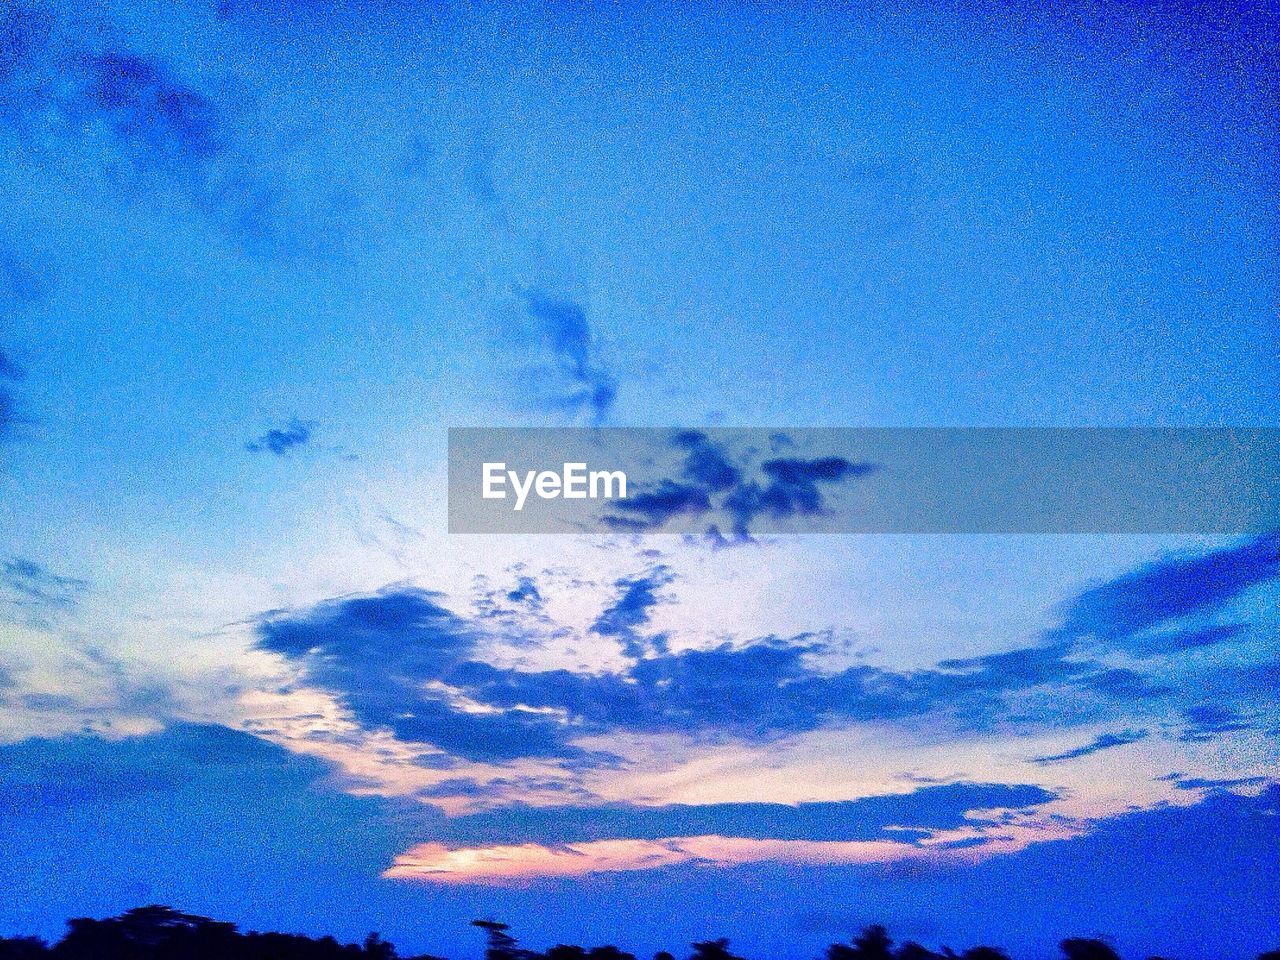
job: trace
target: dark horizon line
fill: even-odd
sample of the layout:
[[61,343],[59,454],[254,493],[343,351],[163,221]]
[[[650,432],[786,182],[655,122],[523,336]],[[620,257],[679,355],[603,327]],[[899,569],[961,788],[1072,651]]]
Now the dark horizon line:
[[[242,933],[237,923],[181,912],[166,906],[156,904],[128,909],[120,915],[102,919],[77,917],[66,920],[67,931],[52,945],[36,935],[0,936],[0,960],[251,960],[446,960],[431,954],[402,955],[376,932],[369,933],[361,944],[343,943],[333,936],[250,930]],[[913,941],[894,942],[885,926],[871,923],[847,942],[832,943],[824,952],[824,960],[1010,960],[1010,954],[1000,947],[980,945],[957,951],[945,945],[933,950]],[[506,923],[490,919],[475,919],[469,924],[485,932],[484,960],[638,960],[637,956],[612,945],[586,947],[560,943],[541,951],[521,948]],[[1062,960],[1122,960],[1108,937],[1068,937],[1058,942]],[[728,937],[691,942],[689,960],[747,960],[731,952]],[[1280,960],[1280,948],[1259,953],[1256,960]],[[652,960],[678,960],[673,953],[659,949]],[[1148,956],[1144,960],[1167,960],[1161,956]]]

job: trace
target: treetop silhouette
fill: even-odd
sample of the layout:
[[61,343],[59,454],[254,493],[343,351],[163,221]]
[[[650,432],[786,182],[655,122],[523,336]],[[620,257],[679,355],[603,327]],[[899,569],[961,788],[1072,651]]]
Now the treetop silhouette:
[[[0,937],[0,960],[442,960],[429,955],[403,956],[377,933],[370,933],[361,944],[343,944],[330,935],[316,938],[296,934],[240,932],[235,925],[157,905],[134,908],[119,916],[107,919],[75,918],[68,921],[66,934],[53,946],[35,937]],[[885,927],[874,923],[845,943],[832,944],[825,952],[825,960],[1009,960],[1009,955],[999,948],[979,944],[958,953],[945,945],[936,951],[910,940],[896,946]],[[586,947],[560,943],[542,952],[522,948],[506,923],[491,919],[476,919],[471,924],[485,933],[485,960],[637,960],[636,956],[613,945]],[[1060,941],[1061,960],[1122,960],[1106,940],[1075,937]],[[692,942],[687,960],[745,960],[731,951],[727,937]],[[678,960],[675,954],[659,950],[652,960]],[[1279,950],[1261,954],[1256,960],[1280,960]]]

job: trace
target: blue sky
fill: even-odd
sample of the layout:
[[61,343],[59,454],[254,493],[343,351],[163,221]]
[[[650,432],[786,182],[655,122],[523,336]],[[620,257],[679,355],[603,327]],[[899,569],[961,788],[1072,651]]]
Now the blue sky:
[[991,939],[1034,952],[1068,933],[1112,933],[1126,950],[1208,956],[1202,932],[1241,958],[1278,942],[1275,537],[784,537],[722,550],[669,537],[449,537],[444,531],[446,426],[1277,425],[1275,17],[1249,9],[887,5],[679,12],[643,7],[217,2],[62,4],[23,0],[0,7],[0,798],[11,866],[0,879],[0,931],[56,933],[65,917],[158,901],[251,925],[360,934],[373,926],[410,948],[472,956],[465,920],[500,915],[533,945],[579,937],[645,951],[723,933],[750,955],[803,956],[875,919],[929,943]]

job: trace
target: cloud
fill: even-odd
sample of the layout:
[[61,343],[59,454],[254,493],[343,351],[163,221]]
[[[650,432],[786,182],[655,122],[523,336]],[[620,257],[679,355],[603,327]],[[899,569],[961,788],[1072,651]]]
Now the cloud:
[[723,450],[700,431],[687,430],[678,432],[673,439],[673,444],[689,451],[683,463],[682,476],[708,493],[719,493],[730,491],[742,481],[742,469],[731,462]]
[[498,710],[472,699],[478,673],[496,669],[470,659],[483,635],[479,628],[436,603],[440,595],[413,589],[392,589],[373,596],[344,598],[326,603],[300,615],[272,614],[259,627],[259,646],[300,664],[305,682],[335,692],[364,724],[390,729],[405,741],[432,743],[458,756],[496,761],[528,756],[575,758],[585,754],[568,745],[556,717],[520,709]]
[[1091,663],[1067,661],[1063,649],[1031,649],[941,664],[936,669],[898,672],[860,664],[830,675],[808,665],[807,657],[825,651],[825,638],[814,635],[787,638],[765,637],[748,644],[668,652],[663,643],[641,638],[634,630],[649,610],[651,582],[642,577],[601,615],[607,630],[616,630],[633,653],[645,655],[623,671],[592,674],[561,669],[538,671],[495,666],[479,659],[483,629],[437,605],[435,595],[399,590],[334,602],[311,612],[272,615],[260,627],[259,645],[298,664],[304,680],[337,694],[364,723],[389,729],[402,739],[432,744],[470,759],[500,761],[531,757],[610,763],[611,758],[585,756],[572,741],[597,733],[673,733],[696,739],[730,738],[762,741],[850,721],[895,721],[946,711],[962,724],[981,728],[1005,712],[1005,695],[1090,675]]
[[684,514],[699,515],[709,511],[713,506],[707,490],[693,484],[679,482],[665,478],[648,488],[629,494],[626,499],[617,503],[616,508],[624,511],[632,516],[605,515],[602,519],[605,525],[618,530],[635,530],[640,531],[659,528],[673,517]]
[[118,141],[139,164],[198,163],[214,158],[228,149],[223,109],[207,96],[179,81],[159,62],[128,52],[108,51],[86,57],[83,62],[87,75],[83,89],[84,103],[103,117]]
[[498,147],[490,133],[484,129],[472,131],[461,171],[463,184],[481,212],[490,218],[497,236],[512,246],[535,279],[531,284],[517,283],[512,289],[524,313],[516,342],[507,344],[523,355],[532,347],[537,356],[520,373],[520,383],[539,404],[575,417],[582,416],[598,425],[607,418],[618,395],[618,377],[600,355],[599,345],[583,305],[558,289],[572,270],[548,268],[549,262],[565,259],[549,254],[540,238],[531,235],[518,224],[518,217],[494,181],[493,169]]
[[1271,782],[1267,777],[1259,776],[1232,778],[1216,778],[1188,777],[1176,772],[1157,777],[1158,780],[1172,783],[1176,789],[1186,791],[1194,791],[1209,790],[1213,791],[1262,786]]
[[[290,127],[265,123],[243,94],[232,92],[242,81],[232,77],[194,80],[167,59],[131,48],[105,17],[86,24],[76,13],[65,14],[39,4],[7,3],[0,12],[0,122],[7,125],[30,155],[69,181],[159,204],[185,203],[246,252],[266,257],[323,256],[343,251],[364,207],[361,194],[380,190],[385,177],[350,186],[357,177],[334,177],[335,154],[327,148],[332,139],[302,130],[302,119]],[[233,42],[210,35],[209,42]]]
[[958,783],[921,788],[909,794],[872,796],[850,801],[789,805],[762,803],[651,806],[621,805],[546,808],[515,806],[452,818],[439,826],[435,839],[400,854],[383,876],[393,879],[456,883],[481,883],[655,869],[685,864],[729,866],[769,862],[795,864],[863,864],[946,857],[942,850],[961,849],[957,844],[925,845],[935,833],[988,822],[982,818],[996,811],[1025,810],[1055,799],[1056,795],[1037,786]]
[[[759,891],[764,881],[773,898],[801,900],[816,910],[825,898],[838,913],[840,928],[848,923],[846,890],[859,889],[861,916],[895,916],[895,905],[917,924],[934,921],[939,911],[957,911],[947,927],[957,928],[979,908],[979,925],[1012,924],[1029,913],[1043,919],[1046,896],[1064,912],[1064,923],[1081,923],[1085,916],[1104,929],[1144,929],[1147,924],[1133,920],[1134,901],[1128,874],[1114,865],[1141,863],[1151,888],[1146,917],[1186,895],[1188,875],[1213,879],[1195,902],[1210,903],[1224,875],[1230,875],[1252,892],[1238,906],[1251,916],[1270,917],[1275,880],[1267,870],[1263,890],[1255,891],[1259,866],[1280,850],[1280,832],[1274,815],[1280,795],[1274,788],[1255,799],[1218,791],[1195,806],[1132,813],[1104,821],[1089,833],[1058,838],[1049,829],[1035,842],[963,838],[924,845],[887,836],[872,840],[767,839],[714,835],[603,839],[556,844],[527,841],[460,846],[434,841],[417,844],[396,857],[385,878],[441,884],[518,884],[535,879],[575,878],[598,873],[621,874],[686,867],[737,867],[756,865],[758,869],[743,877],[716,872],[709,904]],[[670,907],[690,896],[690,875],[667,873],[660,886],[677,890]],[[1204,852],[1193,856],[1195,872],[1189,875],[1188,850]],[[1023,938],[1043,931],[1019,927]],[[908,869],[882,870],[884,865],[904,865]]]
[[754,803],[677,804],[648,806],[622,804],[564,807],[514,805],[453,817],[440,827],[437,838],[452,844],[495,844],[518,839],[544,845],[587,842],[605,839],[654,840],[675,836],[721,835],[764,840],[859,841],[926,836],[939,831],[952,830],[973,822],[972,811],[1027,809],[1055,800],[1057,795],[1038,786],[968,783],[926,786],[909,793],[871,796],[854,800],[792,804]]
[[[750,540],[753,522],[762,517],[780,521],[796,516],[820,516],[829,511],[822,487],[866,476],[879,468],[870,462],[854,462],[835,455],[817,458],[775,457],[752,466],[750,452],[736,458],[701,431],[678,431],[671,437],[671,447],[684,451],[678,477],[665,477],[649,483],[638,483],[634,492],[611,507],[618,512],[601,517],[606,528],[640,531],[661,529],[669,520],[682,515],[723,514],[728,527],[738,541]],[[712,523],[707,530],[720,545],[726,542],[718,524]],[[783,433],[773,436],[774,447],[792,446],[792,440]]]
[[529,843],[473,848],[450,848],[435,842],[420,844],[397,856],[392,866],[382,874],[387,879],[448,884],[501,884],[533,879],[582,877],[593,874],[655,870],[689,864],[720,867],[765,863],[801,865],[870,864],[925,859],[926,850],[893,840],[873,842],[839,842],[755,840],[714,836],[674,837],[655,840],[605,840],[548,847]]
[[506,599],[513,603],[523,604],[537,608],[541,606],[543,599],[534,580],[527,576],[519,576],[516,587],[506,593]]
[[665,635],[643,636],[637,629],[649,623],[651,609],[660,602],[658,591],[672,582],[675,577],[666,565],[658,565],[646,574],[637,577],[621,578],[614,583],[619,593],[618,600],[603,611],[590,628],[591,632],[603,636],[617,638],[626,657],[638,658],[650,653],[667,654],[667,643]]
[[[296,903],[301,911],[324,890],[327,914],[338,904],[359,900],[365,910],[376,895],[375,877],[413,838],[428,835],[439,811],[420,804],[404,809],[374,798],[351,796],[336,789],[331,766],[238,731],[216,725],[176,724],[154,734],[108,739],[85,735],[33,739],[0,747],[0,846],[5,852],[5,868],[0,877],[0,902],[15,904],[41,901],[53,914],[110,911],[121,902],[166,901],[197,905],[218,902],[240,912],[258,903]],[[316,915],[307,922],[329,926],[332,917]]]
[[73,609],[88,587],[87,582],[77,578],[55,574],[42,565],[30,560],[16,557],[0,563],[0,601],[38,617],[53,612],[66,612]]
[[875,464],[852,462],[842,457],[824,457],[815,459],[781,458],[764,461],[759,469],[769,479],[763,485],[753,481],[740,484],[725,498],[724,506],[734,518],[733,531],[745,536],[755,518],[762,515],[775,519],[822,514],[825,509],[824,498],[817,484],[831,484],[867,475],[877,469]]
[[1088,743],[1076,748],[1056,754],[1033,758],[1032,762],[1039,764],[1051,764],[1076,759],[1096,753],[1100,751],[1141,741],[1147,737],[1147,732],[1142,730],[1130,730],[1117,733],[1101,734]]
[[528,316],[533,321],[536,340],[547,355],[548,361],[534,370],[541,382],[540,386],[548,403],[574,414],[586,412],[592,421],[598,423],[607,416],[617,396],[617,379],[600,360],[585,310],[575,301],[534,288],[518,290]]
[[270,429],[257,438],[246,443],[244,448],[253,453],[268,452],[277,456],[284,456],[292,450],[308,443],[312,438],[315,423],[311,421],[302,421],[295,417],[282,427]]
[[1226,703],[1208,702],[1190,706],[1183,710],[1186,726],[1178,738],[1184,742],[1206,742],[1224,734],[1250,729],[1253,723],[1236,707]]
[[[67,915],[114,913],[122,902],[176,902],[203,914],[235,917],[248,925],[348,931],[355,937],[372,922],[401,941],[394,918],[421,914],[421,893],[412,886],[378,881],[378,874],[419,880],[498,883],[609,872],[593,885],[567,884],[499,894],[510,916],[551,921],[543,936],[581,926],[592,904],[646,902],[655,914],[688,917],[692,934],[729,901],[749,906],[730,931],[771,956],[796,943],[796,923],[831,915],[831,925],[845,931],[851,921],[847,890],[860,891],[855,919],[880,917],[912,929],[946,929],[953,937],[1017,942],[1031,956],[1045,926],[1116,931],[1142,957],[1161,944],[1192,956],[1208,931],[1214,942],[1235,944],[1231,955],[1254,956],[1272,936],[1278,877],[1266,867],[1280,858],[1280,795],[1274,787],[1255,797],[1234,795],[1231,786],[1187,786],[1211,792],[1193,805],[1126,814],[1100,823],[1087,835],[1032,844],[994,859],[944,840],[926,845],[915,835],[869,840],[766,839],[711,835],[561,844],[514,839],[501,843],[449,840],[449,819],[428,807],[336,792],[328,765],[226,727],[180,724],[154,734],[111,740],[77,735],[0,746],[0,845],[7,859],[0,877],[0,920],[7,929],[56,929]],[[475,913],[473,897],[450,898],[442,890],[432,928],[445,927],[435,951]],[[1172,902],[1187,906],[1195,922],[1152,932],[1148,923]],[[975,792],[972,801],[1018,804],[1036,797]],[[957,785],[957,795],[937,810],[964,811],[963,791],[984,785]],[[603,925],[625,922],[621,905],[592,921]],[[831,939],[825,926],[801,951],[814,952]],[[1232,891],[1232,915],[1223,918],[1221,890]],[[1144,884],[1131,883],[1135,864],[1143,871]],[[871,820],[913,819],[876,812]],[[920,802],[909,795],[877,803]],[[1244,917],[1248,943],[1237,940]]]
[[[1058,633],[1064,638],[1077,639],[1091,637],[1113,642],[1133,641],[1146,631],[1184,617],[1218,609],[1252,587],[1280,577],[1280,534],[1268,533],[1232,546],[1197,554],[1173,555],[1144,565],[1130,573],[1084,591],[1068,605]],[[1216,642],[1226,638],[1222,633],[1204,635],[1182,634],[1182,640],[1172,639],[1169,648],[1196,645],[1197,640]]]
[[1127,641],[1127,648],[1136,655],[1153,656],[1165,655],[1214,646],[1236,640],[1247,633],[1247,624],[1231,623],[1159,632],[1144,635]]
[[[900,671],[860,662],[832,672],[816,665],[832,644],[827,634],[811,633],[672,651],[668,636],[644,630],[674,574],[662,565],[614,582],[615,594],[590,624],[592,634],[617,640],[632,662],[622,669],[598,672],[529,669],[487,662],[486,650],[506,636],[493,634],[493,612],[469,620],[446,609],[439,594],[394,587],[370,596],[341,598],[305,611],[269,613],[259,624],[258,646],[287,658],[300,672],[300,678],[339,697],[363,724],[473,760],[507,762],[522,758],[551,759],[569,766],[613,765],[618,758],[584,750],[577,743],[593,736],[621,734],[674,734],[698,742],[768,742],[794,734],[852,723],[909,723],[926,717],[957,730],[1011,729],[1095,723],[1102,717],[1143,716],[1162,706],[1190,706],[1186,683],[1108,662],[1108,651],[1070,638],[1075,631],[1058,626],[1025,646],[975,657],[946,659],[932,666]],[[1110,733],[1077,750],[1040,759],[1044,764],[1063,761],[1135,740],[1137,732]],[[1190,713],[1188,731],[1203,737],[1227,732],[1234,719]],[[1089,589],[1117,597],[1113,607],[1124,612],[1123,588],[1147,590],[1145,582],[1126,574],[1113,583]],[[1131,643],[1129,626],[1118,628],[1095,615],[1091,635],[1121,637],[1119,650]],[[517,589],[521,596],[542,595],[531,577]],[[1215,552],[1252,564],[1250,551]],[[516,629],[521,621],[506,617],[497,625]],[[560,636],[551,624],[539,622],[538,629]]]
[[[45,298],[48,285],[46,279],[7,250],[0,249],[0,324],[16,313]],[[0,346],[0,440],[22,419],[18,410],[18,399],[13,387],[26,379],[28,371]],[[3,82],[3,54],[0,52],[0,82]],[[0,50],[13,41],[0,40]],[[0,20],[0,30],[4,26]]]

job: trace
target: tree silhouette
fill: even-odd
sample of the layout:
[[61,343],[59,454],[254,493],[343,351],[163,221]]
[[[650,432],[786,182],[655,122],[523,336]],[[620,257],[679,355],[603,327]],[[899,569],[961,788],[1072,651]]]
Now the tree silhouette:
[[1118,954],[1104,940],[1084,938],[1069,938],[1061,941],[1060,947],[1064,960],[1120,960]]
[[0,938],[0,960],[41,960],[48,956],[48,948],[44,941],[34,937],[19,937],[10,939]]
[[634,955],[623,951],[612,945],[606,945],[591,948],[587,953],[588,960],[637,960]]
[[945,960],[945,955],[931,950],[918,943],[908,940],[900,945],[894,954],[895,960]]
[[833,944],[827,950],[827,960],[893,960],[892,941],[885,926],[877,924],[872,924],[863,929],[861,933],[852,940],[851,945]]
[[693,952],[689,960],[744,960],[731,953],[728,949],[729,940],[724,938],[692,943]]
[[[330,936],[316,938],[286,933],[240,933],[234,925],[152,904],[109,919],[74,918],[68,921],[66,935],[52,947],[36,937],[0,938],[0,960],[443,960],[433,956],[401,957],[392,943],[371,932],[361,944],[344,944]],[[945,946],[936,951],[910,940],[896,947],[883,925],[869,925],[849,943],[833,944],[826,952],[827,960],[1010,960],[1003,950],[990,946],[974,946],[959,953]],[[471,922],[486,934],[485,960],[636,960],[635,956],[613,945],[590,947],[559,943],[542,953],[521,948],[506,923],[485,919]],[[1062,960],[1121,960],[1112,946],[1102,939],[1074,937],[1060,941]],[[744,960],[730,951],[728,938],[717,938],[693,943],[690,960]],[[1256,960],[1280,960],[1280,950],[1261,953]],[[652,960],[675,960],[671,952],[659,951]]]

